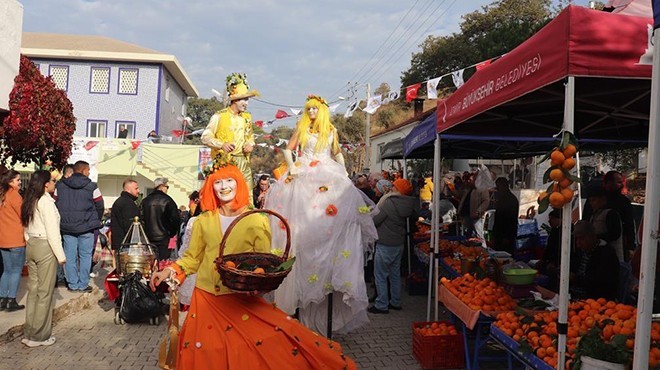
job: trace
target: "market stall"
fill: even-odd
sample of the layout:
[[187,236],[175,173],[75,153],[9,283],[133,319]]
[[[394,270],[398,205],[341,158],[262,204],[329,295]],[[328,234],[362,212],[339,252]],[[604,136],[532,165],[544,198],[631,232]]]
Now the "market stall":
[[[545,27],[518,47],[486,68],[475,73],[470,80],[447,99],[438,102],[437,117],[437,137],[434,143],[434,158],[438,167],[440,158],[440,140],[446,135],[472,135],[479,132],[483,141],[488,141],[487,136],[500,137],[526,137],[528,142],[518,146],[519,155],[523,157],[534,142],[531,138],[551,138],[562,130],[573,131],[582,144],[588,138],[610,143],[610,147],[620,148],[640,144],[644,139],[648,141],[651,67],[638,62],[650,45],[649,19],[611,14],[570,6]],[[570,210],[566,204],[563,221],[562,260],[560,298],[558,321],[562,328],[568,323],[568,251],[570,240]],[[563,331],[558,334],[559,368],[563,368],[567,334]],[[658,210],[656,204],[645,213],[652,213],[656,222]],[[650,322],[650,312],[644,310],[647,317]]]

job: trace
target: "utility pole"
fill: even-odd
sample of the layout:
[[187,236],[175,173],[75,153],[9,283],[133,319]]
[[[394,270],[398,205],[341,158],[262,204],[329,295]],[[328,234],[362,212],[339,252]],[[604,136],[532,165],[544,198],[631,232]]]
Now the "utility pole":
[[[366,112],[365,145],[365,152],[364,171],[368,173],[370,168],[370,118],[371,114],[367,113]],[[367,98],[367,104],[369,103],[370,95],[370,84],[368,83],[366,84],[367,92],[366,96]]]

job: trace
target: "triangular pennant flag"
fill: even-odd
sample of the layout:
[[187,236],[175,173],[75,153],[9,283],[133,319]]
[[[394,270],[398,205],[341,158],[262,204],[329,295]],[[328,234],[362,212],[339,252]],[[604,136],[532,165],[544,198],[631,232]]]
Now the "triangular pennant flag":
[[417,93],[420,87],[421,87],[421,83],[419,83],[406,87],[406,102],[408,102],[408,103],[417,98]]
[[99,142],[100,141],[88,141],[84,146],[84,148],[88,151],[95,147]]
[[134,150],[138,148],[140,146],[141,142],[139,141],[131,141],[132,150]]
[[173,136],[179,138],[177,137],[181,137],[184,133],[184,131],[182,130],[172,130],[172,134]]
[[286,112],[282,110],[277,110],[276,115],[275,113],[275,118],[277,119],[281,119],[289,117],[290,115]]
[[259,121],[255,121],[254,124],[259,127],[262,128],[263,128],[264,122],[261,120],[257,120]]
[[487,67],[491,64],[492,60],[490,59],[488,60],[487,60],[477,64],[476,65],[475,67],[477,71],[479,71]]
[[464,83],[463,75],[464,69],[460,69],[462,70],[455,71],[451,73],[453,82],[456,87],[456,88],[460,88]]
[[370,97],[367,102],[367,105],[364,110],[366,113],[371,114],[375,113],[377,109],[381,106],[382,102],[382,95],[375,95],[377,96]]
[[294,116],[295,114],[296,116],[299,115],[302,110],[301,109],[297,109],[291,108],[290,109]]
[[388,94],[387,98],[391,101],[397,100],[400,96],[400,92],[397,90],[395,91],[390,91]]
[[337,104],[330,105],[328,108],[331,113],[335,113],[336,110],[341,103],[335,103]]
[[348,106],[345,114],[344,115],[345,118],[347,118],[351,117],[353,113],[357,108],[359,104],[360,101],[358,100],[353,100]]
[[442,77],[438,77],[427,81],[427,89],[428,99],[436,99],[438,98],[437,93],[437,85],[438,85],[441,78]]

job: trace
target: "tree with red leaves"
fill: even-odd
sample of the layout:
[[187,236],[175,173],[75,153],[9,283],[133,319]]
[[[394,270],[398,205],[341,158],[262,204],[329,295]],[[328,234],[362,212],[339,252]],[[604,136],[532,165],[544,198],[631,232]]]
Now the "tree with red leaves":
[[36,163],[41,169],[46,162],[51,162],[54,168],[62,168],[71,154],[73,134],[76,127],[72,104],[63,90],[57,88],[50,77],[44,77],[30,60],[21,54],[19,74],[14,81],[14,86],[9,97],[9,115],[5,118],[0,127],[0,139],[2,143],[0,147],[0,162],[5,164],[9,162],[12,167],[17,163],[27,164]]

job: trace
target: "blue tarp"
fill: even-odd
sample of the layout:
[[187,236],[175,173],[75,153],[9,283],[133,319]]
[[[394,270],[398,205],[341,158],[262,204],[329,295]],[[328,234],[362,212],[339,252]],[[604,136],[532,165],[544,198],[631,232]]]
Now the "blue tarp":
[[436,113],[434,112],[415,127],[411,131],[404,139],[403,150],[404,157],[408,157],[412,151],[426,144],[435,140],[437,129],[436,124],[437,122]]

